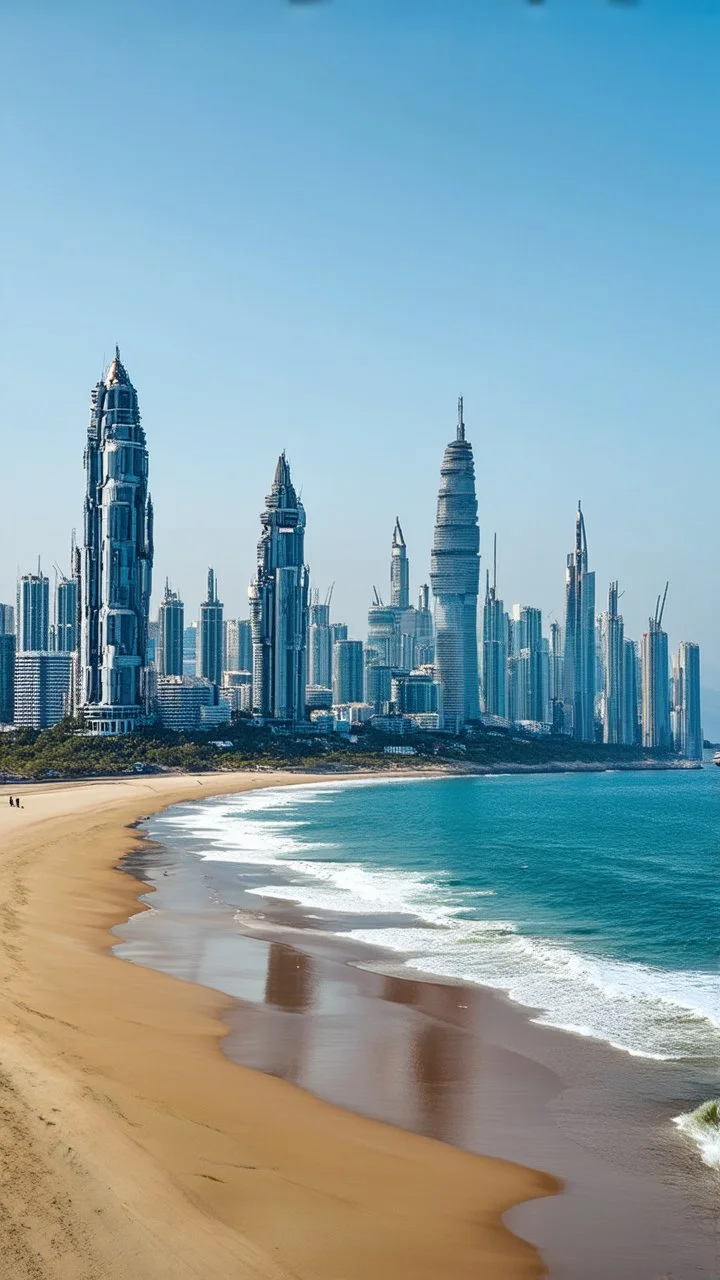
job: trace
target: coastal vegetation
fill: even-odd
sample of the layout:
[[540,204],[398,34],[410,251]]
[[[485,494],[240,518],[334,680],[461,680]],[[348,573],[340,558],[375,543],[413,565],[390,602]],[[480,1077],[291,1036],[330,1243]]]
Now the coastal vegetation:
[[[212,732],[178,733],[153,726],[129,736],[104,739],[83,734],[78,724],[70,720],[44,731],[21,730],[0,734],[0,778],[22,780],[116,776],[144,772],[230,770],[287,767],[342,771],[358,768],[383,770],[421,768],[433,765],[470,771],[527,769],[544,770],[571,770],[585,768],[626,768],[662,766],[673,762],[638,748],[579,743],[565,737],[539,737],[513,732],[480,732],[460,739],[438,734],[416,734],[407,739],[366,729],[352,735],[312,735],[278,733],[246,719]],[[412,754],[399,755],[385,748],[412,745]]]

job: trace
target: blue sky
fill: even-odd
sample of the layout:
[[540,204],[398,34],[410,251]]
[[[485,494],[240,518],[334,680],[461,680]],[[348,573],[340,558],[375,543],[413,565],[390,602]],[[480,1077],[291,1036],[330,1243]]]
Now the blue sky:
[[717,503],[720,458],[718,366],[720,167],[719,0],[644,0],[634,9],[595,0],[550,0],[539,10],[516,0],[338,0],[306,7],[277,0],[62,1],[5,0],[0,21],[0,112],[2,131],[0,410],[5,447],[1,507],[0,599],[13,599],[16,569],[66,560],[71,527],[80,524],[89,390],[117,340],[139,394],[151,453],[151,485],[156,508],[156,583],[168,574],[193,615],[212,562],[228,612],[245,614],[263,501],[279,450],[286,448],[308,512],[307,556],[317,586],[335,581],[335,614],[361,636],[373,582],[385,590],[393,519],[399,513],[408,540],[413,586],[427,578],[439,465],[461,391],[476,458],[484,555],[498,530],[501,593],[559,616],[577,498],[582,496],[599,596],[619,577],[628,632],[638,637],[667,578],[670,643],[692,638],[702,643],[707,683],[720,687]]

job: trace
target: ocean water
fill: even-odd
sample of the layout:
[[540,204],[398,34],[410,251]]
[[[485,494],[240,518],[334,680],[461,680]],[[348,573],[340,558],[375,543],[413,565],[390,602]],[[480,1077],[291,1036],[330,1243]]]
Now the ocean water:
[[[535,1020],[603,1040],[630,1054],[659,1059],[688,1058],[720,1064],[720,771],[711,766],[699,771],[468,777],[336,783],[267,790],[173,809],[154,823],[154,835],[190,839],[203,858],[254,866],[259,875],[255,893],[293,899],[309,911],[332,911],[346,935],[391,949],[401,964],[435,975],[492,986],[532,1009]],[[714,1140],[705,1134],[706,1156]]]

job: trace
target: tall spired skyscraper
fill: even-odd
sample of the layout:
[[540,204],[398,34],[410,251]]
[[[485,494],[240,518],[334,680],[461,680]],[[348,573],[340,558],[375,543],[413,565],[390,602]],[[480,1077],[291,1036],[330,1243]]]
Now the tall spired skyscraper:
[[479,532],[472,447],[466,439],[462,396],[458,402],[458,422],[455,440],[447,445],[443,458],[431,563],[431,583],[435,599],[436,645],[436,674],[442,690],[443,727],[458,733],[465,723],[479,718],[479,690],[477,636],[477,608],[479,581]]
[[90,732],[101,734],[130,733],[145,716],[147,699],[147,648],[153,555],[153,513],[148,491],[148,453],[135,389],[131,383],[117,350],[105,376],[91,392],[91,416],[84,459],[87,481],[84,520],[84,537],[81,555],[80,642],[77,705]]
[[258,714],[267,718],[295,722],[305,719],[305,692],[307,681],[307,655],[309,572],[304,563],[305,512],[292,483],[289,465],[283,452],[278,461],[270,494],[266,497],[266,508],[261,515],[262,532],[258,546],[258,570],[249,592],[253,645],[253,707]]
[[604,680],[602,698],[603,741],[609,744],[621,744],[626,742],[626,706],[625,693],[626,659],[623,617],[618,614],[618,581],[612,581],[609,588],[607,612],[601,616],[601,630],[603,653],[603,676]]
[[198,628],[198,652],[197,656],[198,676],[209,680],[218,687],[221,683],[224,663],[223,658],[224,648],[223,605],[218,596],[218,588],[214,571],[211,567],[208,571],[207,599],[200,604]]
[[577,504],[575,551],[567,557],[564,669],[564,731],[580,741],[593,741],[595,736],[594,721],[595,681],[595,574],[588,571],[587,542],[583,512]]
[[664,751],[670,751],[672,744],[671,726],[668,636],[662,627],[663,616],[668,587],[666,583],[664,596],[658,598],[654,616],[649,619],[648,631],[642,635],[641,649],[642,711],[642,747]]
[[397,516],[393,534],[391,556],[391,606],[404,610],[409,608],[409,566],[405,541],[399,521]]
[[184,605],[178,593],[172,590],[166,578],[164,595],[159,607],[158,618],[158,639],[156,655],[156,663],[157,671],[160,676],[183,676],[183,666]]

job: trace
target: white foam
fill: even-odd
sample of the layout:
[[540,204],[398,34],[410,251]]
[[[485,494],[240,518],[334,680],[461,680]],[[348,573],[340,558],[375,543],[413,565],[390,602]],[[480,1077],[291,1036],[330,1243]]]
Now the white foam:
[[692,1140],[699,1151],[702,1161],[709,1167],[720,1170],[720,1127],[700,1121],[697,1111],[692,1113],[683,1114],[673,1119],[676,1126],[687,1136]]
[[[401,953],[406,965],[456,981],[472,982],[500,989],[517,1002],[539,1011],[536,1021],[607,1042],[634,1055],[658,1059],[719,1054],[720,1050],[720,978],[714,974],[691,971],[669,971],[576,950],[556,941],[520,932],[514,922],[491,917],[494,889],[458,889],[443,872],[429,876],[419,872],[350,862],[330,856],[336,845],[308,841],[302,806],[330,803],[329,791],[344,789],[348,783],[324,783],[295,788],[271,789],[168,813],[161,821],[202,846],[201,858],[254,864],[272,869],[272,881],[254,888],[252,893],[290,897],[305,907],[347,914],[413,915],[419,924],[409,928],[353,929],[348,936]],[[373,779],[351,785],[378,785]]]

